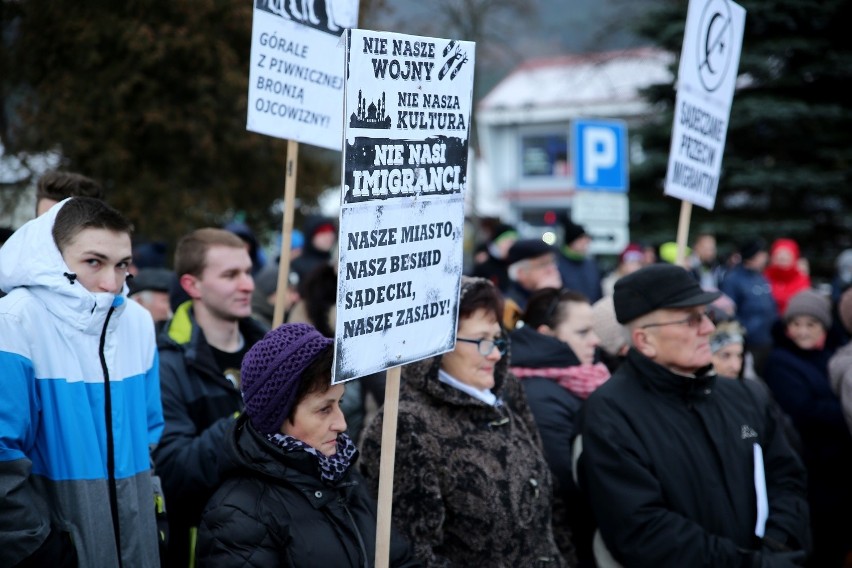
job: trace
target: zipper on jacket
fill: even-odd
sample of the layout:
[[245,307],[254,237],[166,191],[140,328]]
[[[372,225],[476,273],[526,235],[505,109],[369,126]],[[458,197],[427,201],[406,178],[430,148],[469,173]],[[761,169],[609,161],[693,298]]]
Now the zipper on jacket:
[[108,326],[111,316],[116,309],[111,306],[105,320],[99,343],[99,356],[104,377],[106,442],[107,450],[107,467],[110,504],[114,533],[119,568],[123,565],[122,561],[120,531],[116,482],[115,475],[115,457],[111,410],[111,397],[109,373],[105,355],[105,345]]
[[354,518],[346,504],[345,500],[341,497],[339,500],[340,504],[345,511],[351,522],[361,550],[364,561],[364,567],[369,568],[370,564],[369,563],[368,553],[363,539],[357,524]]

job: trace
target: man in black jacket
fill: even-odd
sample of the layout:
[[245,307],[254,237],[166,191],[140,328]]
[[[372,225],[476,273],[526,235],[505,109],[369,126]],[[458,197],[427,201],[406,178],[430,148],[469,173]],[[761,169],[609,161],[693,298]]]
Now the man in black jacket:
[[156,471],[162,478],[169,523],[169,549],[163,565],[181,568],[191,566],[196,528],[203,508],[219,482],[218,461],[226,430],[243,408],[240,392],[240,368],[243,355],[265,334],[266,328],[251,318],[251,296],[254,288],[251,259],[244,243],[236,234],[220,229],[207,228],[194,231],[181,239],[176,248],[174,266],[181,286],[191,299],[179,306],[158,339],[162,399],[165,429],[154,455]]
[[611,378],[588,398],[580,418],[582,455],[577,466],[580,482],[588,494],[604,544],[616,561],[628,566],[680,567],[687,566],[734,566],[751,567],[804,565],[810,545],[804,469],[785,439],[782,425],[775,422],[764,390],[749,381],[716,380],[708,338],[715,328],[704,310],[720,293],[703,291],[686,270],[670,264],[655,264],[622,278],[615,285],[614,302],[617,319],[630,330],[632,346],[625,361]]

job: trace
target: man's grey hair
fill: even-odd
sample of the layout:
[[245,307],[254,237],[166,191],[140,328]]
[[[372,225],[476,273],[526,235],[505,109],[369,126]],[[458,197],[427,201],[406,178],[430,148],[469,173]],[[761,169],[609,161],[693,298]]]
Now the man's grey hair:
[[529,259],[524,259],[516,262],[508,266],[508,275],[509,279],[513,281],[517,281],[518,279],[519,272],[527,268],[529,264]]

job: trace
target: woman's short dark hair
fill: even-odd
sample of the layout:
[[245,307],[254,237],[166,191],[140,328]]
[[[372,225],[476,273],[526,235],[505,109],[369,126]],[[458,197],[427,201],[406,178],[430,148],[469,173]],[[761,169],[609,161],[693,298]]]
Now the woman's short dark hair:
[[302,373],[301,379],[297,388],[296,397],[287,420],[293,425],[296,410],[299,405],[305,398],[314,393],[325,393],[331,386],[332,367],[334,354],[334,343],[330,345],[318,353],[314,360],[308,365]]
[[459,319],[463,319],[469,317],[478,310],[483,309],[494,314],[498,322],[502,322],[502,317],[504,301],[500,292],[490,281],[480,278],[472,278],[469,280],[463,279],[462,288],[462,292],[459,304]]
[[522,318],[525,324],[537,328],[542,325],[554,328],[567,319],[570,315],[566,305],[570,302],[589,303],[588,298],[581,293],[572,290],[552,288],[544,288],[535,292],[528,298],[526,310]]

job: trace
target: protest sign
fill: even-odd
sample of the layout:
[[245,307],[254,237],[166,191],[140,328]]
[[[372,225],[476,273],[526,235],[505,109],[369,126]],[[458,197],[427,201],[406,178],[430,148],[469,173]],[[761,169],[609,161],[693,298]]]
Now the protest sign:
[[731,105],[736,81],[745,21],[745,9],[730,0],[690,0],[678,75],[673,132],[664,193],[712,210],[715,203]]
[[334,376],[336,383],[448,351],[454,348],[462,258],[464,215],[463,193],[467,185],[467,156],[473,80],[474,43],[363,30],[351,30],[347,38],[344,150]]
[[253,19],[248,101],[247,130],[339,151],[343,125],[344,48],[339,38],[343,30],[357,25],[358,0],[295,1],[289,0],[255,0]]

